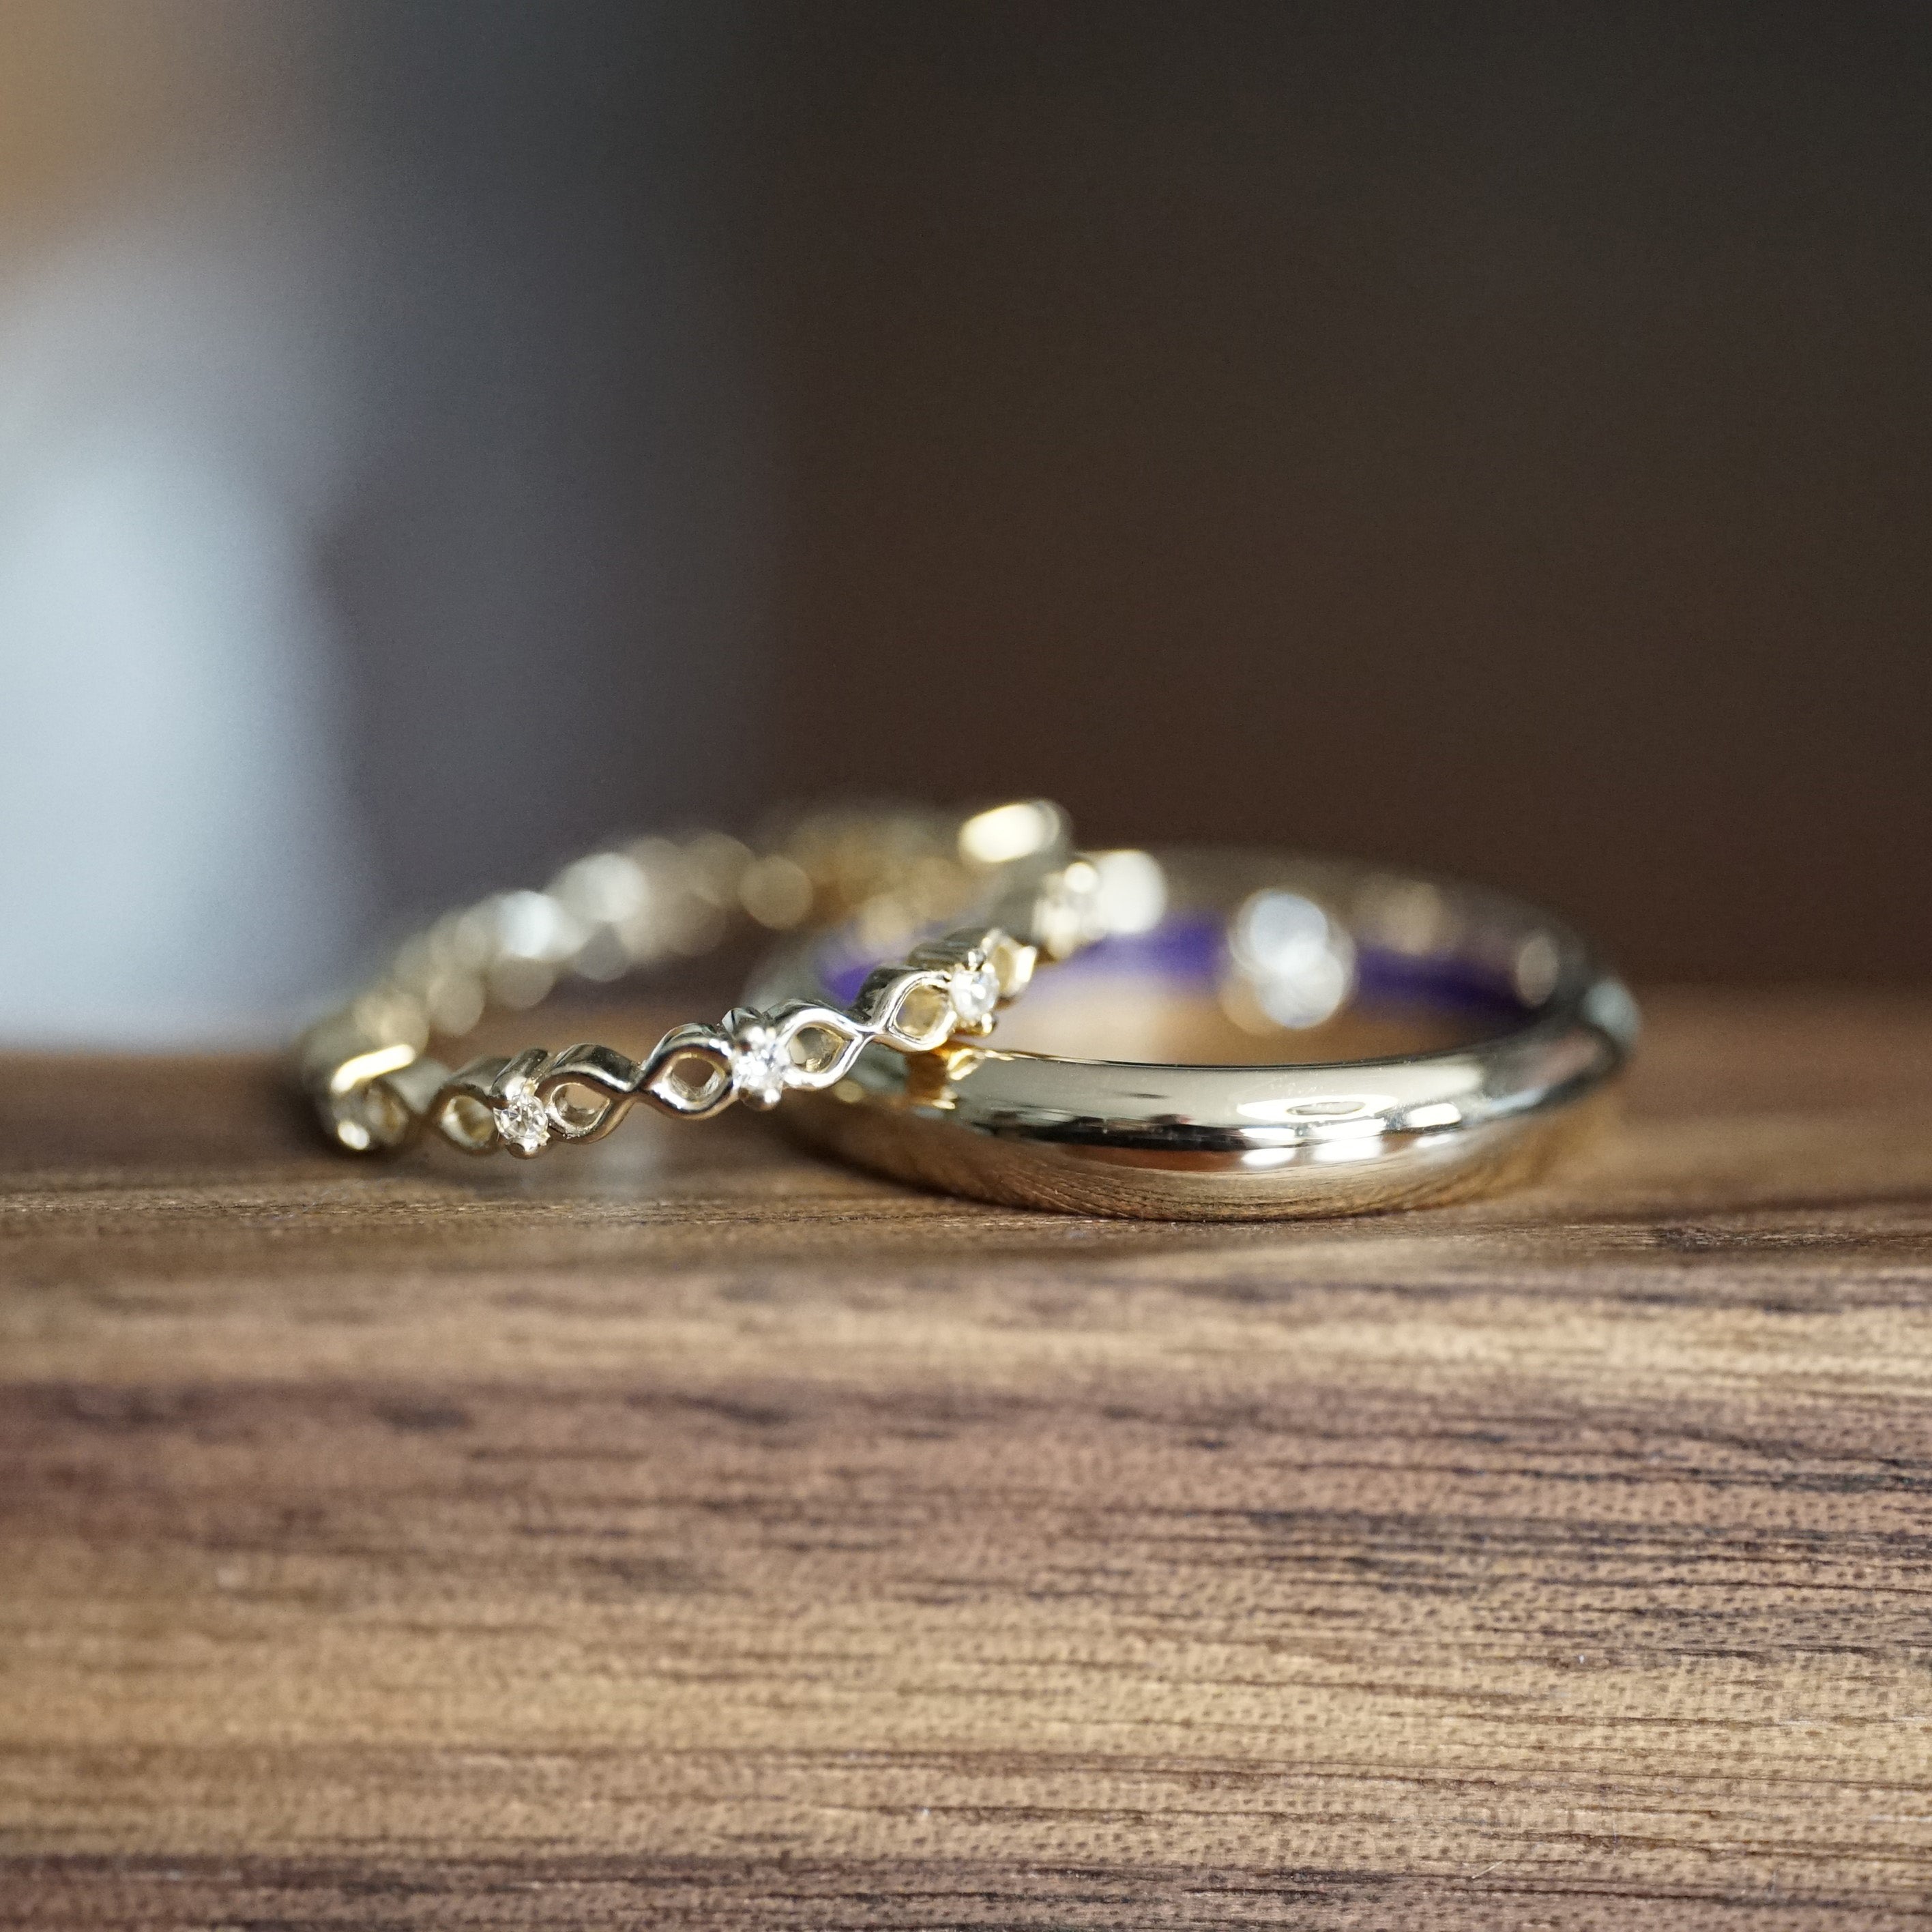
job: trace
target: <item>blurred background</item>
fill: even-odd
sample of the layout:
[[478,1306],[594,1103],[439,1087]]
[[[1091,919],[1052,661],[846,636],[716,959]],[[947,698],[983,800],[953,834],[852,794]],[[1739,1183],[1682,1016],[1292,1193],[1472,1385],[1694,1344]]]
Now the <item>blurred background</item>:
[[1566,908],[1642,979],[1913,980],[1932,961],[1932,11],[1918,5],[1484,7],[776,4],[746,0],[0,0],[0,1033],[16,1041],[152,1044],[270,1038],[413,910],[523,882],[614,829],[751,823],[772,805],[830,790],[959,799],[1048,792],[1095,843],[1222,838],[1339,850],[1480,876]]

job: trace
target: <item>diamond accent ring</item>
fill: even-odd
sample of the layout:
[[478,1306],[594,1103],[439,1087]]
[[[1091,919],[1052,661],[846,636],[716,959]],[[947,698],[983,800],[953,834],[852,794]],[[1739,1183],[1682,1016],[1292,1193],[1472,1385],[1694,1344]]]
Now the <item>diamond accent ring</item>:
[[[467,1151],[533,1158],[558,1145],[600,1138],[639,1103],[683,1119],[706,1119],[735,1104],[764,1112],[794,1091],[836,1087],[869,1046],[919,1056],[992,1030],[1000,1006],[1022,994],[1040,957],[1061,958],[1084,942],[1099,870],[1068,849],[1065,814],[1036,800],[962,816],[916,810],[831,810],[802,818],[762,851],[718,833],[635,840],[574,862],[541,890],[505,892],[452,912],[400,945],[381,977],[302,1039],[300,1066],[328,1134],[345,1150],[397,1151],[428,1134]],[[466,1033],[490,1010],[529,1008],[572,976],[601,982],[659,958],[694,957],[730,935],[734,917],[770,932],[845,924],[850,932],[912,933],[976,908],[995,912],[1000,923],[964,926],[872,972],[848,1004],[790,1002],[671,1029],[640,1061],[596,1043],[478,1056],[452,1066],[430,1053],[433,1037]]]

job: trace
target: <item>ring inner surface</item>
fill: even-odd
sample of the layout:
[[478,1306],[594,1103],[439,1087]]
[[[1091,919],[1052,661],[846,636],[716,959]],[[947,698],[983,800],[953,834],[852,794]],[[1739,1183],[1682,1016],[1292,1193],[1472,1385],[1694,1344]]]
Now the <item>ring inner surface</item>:
[[[1133,878],[1156,887],[1139,917],[1108,921],[1109,934],[1036,976],[1026,998],[1000,1017],[998,1050],[1083,1062],[1214,1066],[1325,1064],[1453,1052],[1517,1032],[1544,1012],[1563,982],[1575,986],[1584,963],[1574,936],[1534,909],[1486,890],[1339,862],[1243,853],[1134,854]],[[854,990],[866,968],[846,935],[834,935],[818,956],[821,980],[837,994]]]
[[1355,944],[1305,898],[1282,914],[1286,892],[1246,905],[1232,920],[1194,910],[1179,910],[1150,934],[1105,940],[1037,978],[1027,998],[1002,1017],[998,1040],[1001,1049],[1096,1061],[1221,1065],[1340,1063],[1453,1049],[1504,1034],[1523,1024],[1526,1006],[1512,992],[1444,960]]

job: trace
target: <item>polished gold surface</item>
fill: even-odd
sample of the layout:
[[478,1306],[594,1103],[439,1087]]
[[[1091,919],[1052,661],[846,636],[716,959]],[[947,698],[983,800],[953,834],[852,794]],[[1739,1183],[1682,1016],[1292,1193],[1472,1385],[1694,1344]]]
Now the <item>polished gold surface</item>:
[[[1174,853],[1156,859],[1171,913],[1212,916],[1230,935],[1220,956],[1224,1010],[1245,1018],[1268,1003],[1336,1018],[1364,958],[1489,988],[1507,1015],[1480,1037],[1343,1060],[1302,1057],[1286,1029],[1276,1029],[1278,1060],[1217,1064],[1064,1054],[960,1044],[910,1061],[861,1053],[848,1075],[789,1114],[791,1130],[808,1142],[898,1178],[989,1200],[1071,1211],[1185,1219],[1233,1219],[1354,1213],[1454,1199],[1530,1178],[1593,1124],[1595,1100],[1624,1063],[1638,1024],[1630,997],[1580,938],[1534,909],[1477,889],[1346,864],[1252,854]],[[1274,898],[1307,908],[1271,922],[1292,940],[1269,962],[1244,958],[1240,935],[1254,908]],[[812,949],[799,945],[779,958],[758,984],[761,997],[795,997],[816,983]]]
[[1018,1132],[992,1132],[915,1103],[854,1102],[849,1094],[814,1096],[788,1113],[786,1125],[799,1140],[892,1178],[983,1201],[1064,1212],[1175,1220],[1256,1220],[1354,1214],[1447,1203],[1531,1184],[1592,1135],[1604,1120],[1606,1100],[1454,1132],[1380,1136],[1372,1156],[1340,1165],[1308,1148],[1273,1154],[1259,1166],[1250,1150],[1035,1138]]

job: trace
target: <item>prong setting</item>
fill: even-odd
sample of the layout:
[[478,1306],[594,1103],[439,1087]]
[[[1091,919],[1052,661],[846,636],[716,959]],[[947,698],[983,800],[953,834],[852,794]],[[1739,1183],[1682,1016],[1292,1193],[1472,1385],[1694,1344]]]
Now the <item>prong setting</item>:
[[740,1103],[759,1112],[776,1106],[798,1070],[792,1056],[790,1039],[776,1028],[755,1017],[732,1030],[731,1077],[733,1091]]
[[506,1082],[502,1098],[493,1110],[497,1134],[507,1149],[520,1157],[531,1158],[542,1152],[551,1138],[551,1121],[549,1109],[530,1080],[520,1077]]

